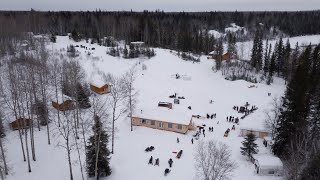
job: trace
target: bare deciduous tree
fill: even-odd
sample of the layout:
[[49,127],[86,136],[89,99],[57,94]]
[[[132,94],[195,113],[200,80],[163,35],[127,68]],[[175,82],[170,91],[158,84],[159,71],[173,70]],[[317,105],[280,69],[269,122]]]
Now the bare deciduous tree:
[[111,111],[112,125],[112,145],[111,152],[113,155],[114,151],[114,147],[115,127],[115,123],[126,111],[126,106],[123,105],[124,101],[126,97],[124,83],[125,85],[124,77],[116,77],[110,74],[107,75],[103,78],[111,85],[110,94],[110,99],[109,103],[112,113]]
[[232,174],[236,167],[237,166],[233,160],[232,162],[231,155],[231,151],[228,146],[222,143],[218,143],[213,140],[211,140],[207,142],[200,141],[198,146],[196,150],[196,153],[194,158],[195,160],[195,164],[197,172],[197,176],[199,179],[208,180],[228,180],[231,178]]
[[133,67],[126,73],[124,77],[125,95],[127,100],[127,104],[129,112],[129,116],[131,121],[131,131],[133,131],[132,116],[132,114],[135,108],[136,102],[137,101],[136,97],[138,94],[138,92],[134,90],[133,84],[136,78],[136,72],[135,67]]
[[278,120],[280,115],[281,101],[281,99],[276,97],[273,97],[271,104],[271,108],[272,107],[269,111],[265,111],[266,116],[265,123],[265,127],[271,131],[272,140],[274,138],[274,134],[276,129]]

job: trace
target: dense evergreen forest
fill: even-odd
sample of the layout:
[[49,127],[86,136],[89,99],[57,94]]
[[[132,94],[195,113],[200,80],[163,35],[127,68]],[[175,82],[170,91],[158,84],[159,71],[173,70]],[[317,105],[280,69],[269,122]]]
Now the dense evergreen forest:
[[173,49],[181,51],[198,53],[202,52],[207,53],[212,50],[216,41],[214,37],[208,35],[208,30],[216,30],[221,32],[232,23],[245,27],[248,32],[238,35],[237,41],[252,39],[256,30],[258,25],[262,25],[264,38],[270,39],[276,36],[281,35],[294,36],[320,33],[320,11],[282,12],[186,12],[166,13],[161,11],[151,12],[146,11],[142,12],[106,12],[102,11],[88,12],[40,12],[32,10],[30,11],[4,11],[0,12],[0,34],[5,35],[9,32],[32,32],[36,34],[43,33],[50,33],[54,35],[65,35],[68,33],[72,33],[80,38],[94,38],[99,43],[102,37],[111,36],[119,40],[125,40],[126,42],[137,41],[142,41],[151,46]]

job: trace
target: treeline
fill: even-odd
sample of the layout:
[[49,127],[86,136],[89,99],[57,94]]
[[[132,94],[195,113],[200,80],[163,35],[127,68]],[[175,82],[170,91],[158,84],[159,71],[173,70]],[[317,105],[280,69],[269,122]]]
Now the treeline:
[[[320,160],[320,109],[320,44],[312,48],[310,44],[299,55],[291,77],[286,89],[285,95],[282,99],[282,105],[279,109],[279,117],[275,120],[274,128],[275,142],[273,146],[273,152],[284,160],[286,173],[286,179],[303,180],[312,180],[319,179],[320,169],[319,170]],[[280,48],[281,41],[277,44]],[[271,58],[275,58],[273,54]]]
[[202,52],[207,53],[214,49],[215,37],[208,35],[208,30],[216,30],[222,33],[232,22],[247,29],[248,33],[243,32],[237,35],[237,40],[246,40],[252,38],[254,33],[258,27],[262,26],[262,30],[264,38],[271,38],[282,33],[291,36],[314,34],[320,34],[320,23],[318,20],[320,17],[320,11],[282,12],[187,12],[167,13],[159,11],[153,12],[106,12],[102,11],[88,12],[40,12],[32,10],[30,11],[4,11],[0,12],[0,23],[2,27],[0,30],[0,34],[5,34],[9,32],[32,32],[36,34],[43,33],[50,33],[54,35],[65,35],[68,33],[78,34],[80,38],[86,39],[91,38],[95,39],[99,42],[103,37],[111,36],[117,39],[125,40],[126,42],[137,41],[144,41],[148,46],[167,48],[186,52],[190,51],[196,53]]

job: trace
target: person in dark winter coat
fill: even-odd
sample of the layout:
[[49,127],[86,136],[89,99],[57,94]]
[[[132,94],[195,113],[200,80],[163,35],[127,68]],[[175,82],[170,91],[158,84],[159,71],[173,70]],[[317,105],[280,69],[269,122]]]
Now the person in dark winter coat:
[[208,115],[207,113],[207,119],[211,118],[210,117],[209,113]]
[[193,137],[191,140],[191,141],[193,145]]
[[147,163],[153,165],[153,157],[151,156],[149,160],[149,163]]
[[233,125],[232,130],[235,130],[235,125]]
[[173,163],[173,160],[170,158],[168,162],[169,164],[170,169],[171,168]]
[[211,119],[215,118],[214,117],[213,113],[211,116]]
[[191,106],[188,106],[188,109],[191,110]]
[[155,161],[155,162],[154,166],[158,165],[159,167],[159,159],[158,157]]
[[177,143],[179,143],[180,142],[178,137],[177,139]]
[[164,172],[165,177],[169,172],[170,174],[170,169],[166,168]]

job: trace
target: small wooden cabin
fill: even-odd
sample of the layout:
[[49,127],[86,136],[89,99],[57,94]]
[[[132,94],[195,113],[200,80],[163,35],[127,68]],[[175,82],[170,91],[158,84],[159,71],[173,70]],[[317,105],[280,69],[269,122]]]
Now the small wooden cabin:
[[[233,57],[232,53],[228,52],[222,55],[222,61],[228,61],[232,59]],[[217,59],[217,55],[213,53],[210,53],[209,56],[211,56],[212,59]]]
[[94,92],[98,94],[105,94],[110,93],[110,88],[111,86],[107,84],[103,85],[102,87],[98,87],[91,84],[90,85],[90,89]]
[[70,100],[65,100],[63,103],[59,104],[56,102],[52,101],[52,106],[59,111],[66,111],[73,110],[75,109],[75,105],[74,101]]
[[246,128],[240,128],[240,136],[243,137],[247,136],[247,135],[252,133],[253,134],[257,137],[259,138],[263,138],[262,139],[271,135],[271,133],[265,130],[254,129]]
[[172,109],[172,103],[166,102],[159,102],[158,105],[160,107],[168,107],[166,108]]
[[132,117],[132,124],[136,126],[142,126],[150,128],[162,130],[185,134],[188,130],[193,130],[192,120],[191,118],[189,124],[183,124],[171,122],[164,121],[160,120],[150,119],[139,117]]
[[29,128],[32,124],[32,120],[30,119],[24,118],[20,118],[10,123],[10,125],[11,129],[15,130]]

